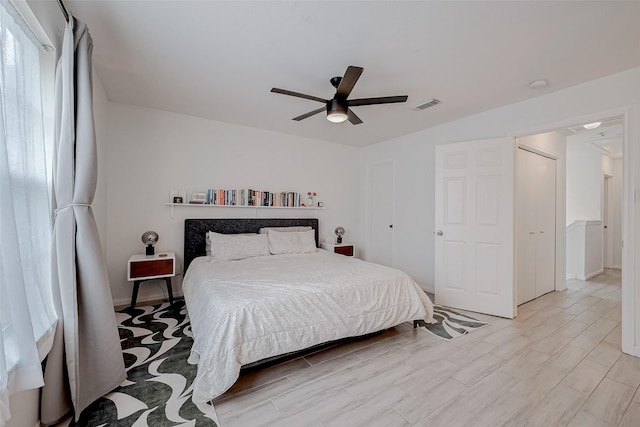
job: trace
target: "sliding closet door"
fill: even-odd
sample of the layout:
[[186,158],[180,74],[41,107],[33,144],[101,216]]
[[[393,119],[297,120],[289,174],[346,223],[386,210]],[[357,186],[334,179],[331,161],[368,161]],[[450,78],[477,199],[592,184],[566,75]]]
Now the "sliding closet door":
[[542,156],[533,154],[536,158],[536,173],[535,177],[537,189],[537,208],[536,213],[537,217],[536,242],[535,250],[536,256],[536,297],[555,290],[555,226],[556,208],[555,204],[556,196],[556,169],[555,160]]

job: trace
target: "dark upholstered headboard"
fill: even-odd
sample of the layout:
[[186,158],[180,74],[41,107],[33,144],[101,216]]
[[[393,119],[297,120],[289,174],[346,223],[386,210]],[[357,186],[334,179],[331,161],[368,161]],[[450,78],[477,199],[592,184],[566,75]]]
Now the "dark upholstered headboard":
[[296,218],[276,219],[267,219],[259,218],[241,219],[236,218],[232,219],[185,219],[184,248],[184,271],[186,272],[192,260],[199,256],[204,256],[206,249],[205,236],[208,231],[225,234],[252,233],[258,233],[261,227],[271,227],[311,226],[315,232],[316,247],[318,244],[318,219],[308,218],[294,219]]

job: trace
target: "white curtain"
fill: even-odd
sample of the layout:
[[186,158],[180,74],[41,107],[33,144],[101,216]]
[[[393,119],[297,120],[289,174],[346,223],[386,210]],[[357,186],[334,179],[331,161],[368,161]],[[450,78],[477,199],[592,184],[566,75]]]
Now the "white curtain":
[[40,84],[39,45],[9,2],[3,0],[0,5],[0,263],[0,426],[9,419],[9,396],[18,391],[41,387],[43,382],[40,358],[50,349],[56,317],[53,308],[50,289],[50,245],[51,225]]
[[126,377],[106,268],[102,254],[97,228],[91,207],[97,182],[97,154],[93,116],[92,75],[91,59],[93,44],[86,25],[71,16],[64,33],[62,50],[56,73],[56,122],[54,157],[54,189],[56,209],[53,236],[53,299],[59,319],[53,347],[47,359],[41,405],[41,420],[43,424],[52,424],[64,415],[69,407],[65,397],[69,396],[77,420],[82,410],[95,400],[118,386]]

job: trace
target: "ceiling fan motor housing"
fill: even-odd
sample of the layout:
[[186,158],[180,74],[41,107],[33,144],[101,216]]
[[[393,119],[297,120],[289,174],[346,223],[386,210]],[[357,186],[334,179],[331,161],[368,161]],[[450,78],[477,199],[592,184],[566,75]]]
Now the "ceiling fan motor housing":
[[334,98],[327,102],[327,112],[341,112],[339,113],[347,114],[347,102],[346,100],[342,100],[338,98]]
[[345,121],[348,117],[348,110],[347,103],[346,99],[340,99],[336,97],[327,102],[327,120],[334,122],[340,122]]

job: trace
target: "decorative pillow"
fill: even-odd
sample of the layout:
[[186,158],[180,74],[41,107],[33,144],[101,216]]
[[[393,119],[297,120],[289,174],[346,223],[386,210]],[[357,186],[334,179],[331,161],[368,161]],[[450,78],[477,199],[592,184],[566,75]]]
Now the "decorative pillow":
[[269,245],[270,254],[285,254],[308,253],[317,251],[314,230],[295,232],[281,232],[274,230],[269,230],[267,234]]
[[219,261],[226,261],[237,260],[259,256],[270,255],[269,249],[268,236],[257,234],[223,234],[212,232],[208,232],[207,237],[211,243],[211,254],[212,260]]
[[[216,232],[210,231],[206,233],[205,238],[206,245],[205,250],[206,252],[206,256],[211,256],[211,241],[209,237],[209,233],[214,233]],[[257,234],[255,233],[235,233],[233,234],[224,234],[228,236],[230,235],[237,236],[254,236]]]
[[269,230],[274,230],[280,232],[300,232],[305,231],[312,230],[312,226],[291,226],[289,227],[264,227],[259,230],[259,233],[264,234],[268,233]]

